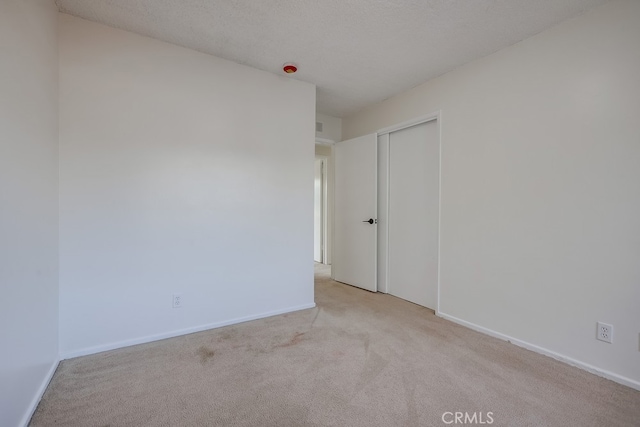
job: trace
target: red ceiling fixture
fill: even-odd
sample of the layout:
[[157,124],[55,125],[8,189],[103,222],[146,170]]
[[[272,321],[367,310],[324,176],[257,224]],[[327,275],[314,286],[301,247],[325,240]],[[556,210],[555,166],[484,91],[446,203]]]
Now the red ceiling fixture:
[[283,65],[283,71],[287,74],[292,74],[296,72],[298,68],[297,67],[295,64],[291,63],[287,63]]

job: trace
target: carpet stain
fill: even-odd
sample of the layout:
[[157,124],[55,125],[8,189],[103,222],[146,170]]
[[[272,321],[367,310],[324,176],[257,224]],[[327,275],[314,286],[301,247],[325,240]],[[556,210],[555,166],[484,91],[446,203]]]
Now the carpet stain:
[[224,331],[226,332],[222,332],[218,338],[218,342],[220,342],[224,340],[229,340],[235,337],[236,334],[235,333]]
[[302,337],[306,334],[298,332],[286,343],[278,345],[277,347],[282,348],[290,347],[298,344],[302,341]]
[[311,323],[311,326],[310,326],[312,329],[317,319],[320,312],[320,310],[319,308],[315,308],[316,312],[314,317]]
[[369,352],[370,338],[368,334],[366,334],[363,341],[364,349],[365,349],[365,353],[367,353]]
[[211,349],[204,346],[202,346],[197,350],[196,354],[200,357],[200,361],[203,365],[204,364],[215,356],[215,351]]
[[379,376],[389,363],[390,362],[374,351],[372,351],[367,353],[365,361],[354,389],[354,394],[356,394],[363,390],[366,386],[370,385]]

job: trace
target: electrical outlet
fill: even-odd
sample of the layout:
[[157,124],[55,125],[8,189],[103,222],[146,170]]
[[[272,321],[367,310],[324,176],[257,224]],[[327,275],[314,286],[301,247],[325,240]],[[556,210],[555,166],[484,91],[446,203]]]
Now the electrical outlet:
[[183,304],[183,299],[181,294],[173,294],[173,308],[181,308]]
[[613,326],[605,323],[599,322],[597,324],[597,339],[604,342],[611,343],[612,343],[613,330]]

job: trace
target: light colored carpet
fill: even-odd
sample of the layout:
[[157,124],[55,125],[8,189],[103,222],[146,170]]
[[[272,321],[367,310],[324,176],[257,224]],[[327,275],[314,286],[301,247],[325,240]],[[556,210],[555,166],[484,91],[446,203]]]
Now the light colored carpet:
[[[490,411],[494,426],[640,426],[640,392],[438,318],[431,311],[388,295],[374,294],[329,280],[327,267],[316,265],[316,298],[317,308],[79,358],[62,361],[31,422],[31,426],[445,426],[441,416],[446,412],[482,413],[482,421],[488,424]],[[453,421],[455,415],[445,415],[445,421]]]

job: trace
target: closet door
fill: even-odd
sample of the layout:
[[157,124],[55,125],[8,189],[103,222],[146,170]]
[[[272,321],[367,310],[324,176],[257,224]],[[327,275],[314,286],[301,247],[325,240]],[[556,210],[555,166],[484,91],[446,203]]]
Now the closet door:
[[388,293],[435,310],[437,306],[439,207],[439,145],[438,124],[435,120],[389,133],[388,195]]

